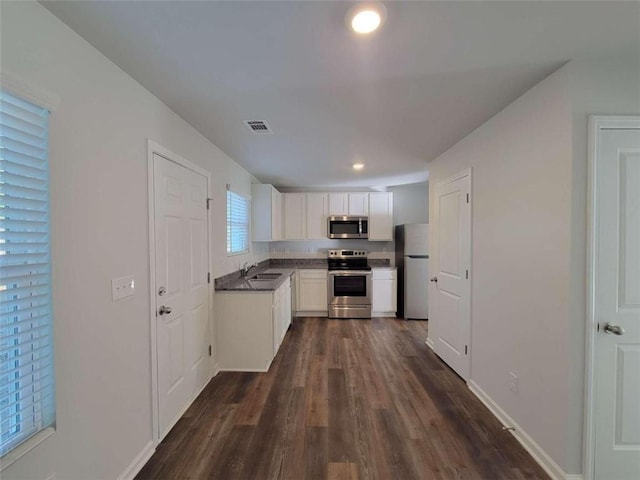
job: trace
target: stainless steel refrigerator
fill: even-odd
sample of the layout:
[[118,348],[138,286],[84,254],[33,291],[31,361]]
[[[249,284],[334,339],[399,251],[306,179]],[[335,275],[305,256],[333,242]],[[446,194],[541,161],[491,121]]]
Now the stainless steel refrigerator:
[[395,227],[395,235],[396,265],[398,269],[398,317],[412,319],[428,319],[428,294],[429,270],[428,224],[404,224]]

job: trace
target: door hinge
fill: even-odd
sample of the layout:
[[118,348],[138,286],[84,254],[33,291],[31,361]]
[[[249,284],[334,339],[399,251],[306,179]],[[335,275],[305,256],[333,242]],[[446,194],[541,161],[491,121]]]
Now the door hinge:
[[600,330],[600,324],[598,321],[597,326],[597,332],[601,331]]
[[210,208],[210,204],[213,199],[211,198],[207,198],[206,201],[206,207],[208,211]]
[[468,353],[468,347],[469,346],[465,345],[465,355],[469,354]]
[[207,274],[207,283],[210,284],[211,282],[211,275],[209,271]]
[[210,344],[208,347],[208,352],[209,356],[212,356],[212,347]]
[[466,195],[466,203],[469,203],[470,201],[470,196],[468,192]]
[[469,272],[467,268],[466,273],[466,279],[469,279]]

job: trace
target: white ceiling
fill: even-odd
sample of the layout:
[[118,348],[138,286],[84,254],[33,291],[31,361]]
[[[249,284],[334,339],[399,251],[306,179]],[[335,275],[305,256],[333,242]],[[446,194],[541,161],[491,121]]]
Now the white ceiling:
[[[271,2],[112,1],[46,2],[45,6],[260,180],[282,186],[384,186],[418,182],[427,179],[427,162],[457,142],[536,83],[571,59],[640,53],[640,2],[457,2],[386,2],[388,17],[382,30],[370,37],[357,37],[346,30],[344,16],[352,3],[323,1]],[[241,120],[267,120],[275,134],[258,136],[249,132]],[[350,164],[360,160],[367,165],[362,172],[351,171]]]

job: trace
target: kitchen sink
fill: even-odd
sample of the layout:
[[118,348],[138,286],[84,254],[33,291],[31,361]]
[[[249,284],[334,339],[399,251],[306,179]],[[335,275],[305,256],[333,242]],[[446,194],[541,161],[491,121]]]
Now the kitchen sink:
[[260,280],[267,281],[271,281],[277,279],[283,275],[280,273],[259,273],[261,274],[257,274],[250,278],[251,281]]

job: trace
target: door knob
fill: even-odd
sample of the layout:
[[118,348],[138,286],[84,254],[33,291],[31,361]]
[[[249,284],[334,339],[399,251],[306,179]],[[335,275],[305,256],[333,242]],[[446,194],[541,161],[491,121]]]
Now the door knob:
[[437,276],[435,276],[430,279],[431,282],[436,282],[437,284],[438,278],[437,280]]
[[618,335],[622,335],[626,332],[624,330],[621,326],[611,323],[606,323],[603,329],[605,333],[610,334]]
[[159,311],[158,310],[159,315],[170,314],[172,311],[171,307],[167,307],[163,305],[164,306],[160,306]]

